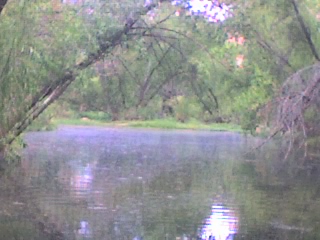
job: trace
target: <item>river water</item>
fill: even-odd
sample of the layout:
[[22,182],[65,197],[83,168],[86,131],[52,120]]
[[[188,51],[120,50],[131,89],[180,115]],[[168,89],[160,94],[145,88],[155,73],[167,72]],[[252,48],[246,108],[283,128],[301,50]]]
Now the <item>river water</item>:
[[247,239],[320,239],[320,162],[316,159],[310,160],[300,159],[299,154],[292,158],[284,158],[279,144],[268,144],[261,150],[248,154],[248,149],[261,140],[234,133],[220,132],[176,131],[124,129],[89,127],[70,127],[62,126],[57,130],[49,132],[35,132],[24,135],[27,145],[19,165],[2,173],[0,185],[0,239],[52,240],[65,239],[119,240],[160,239],[186,240],[193,239],[214,239],[218,240]]

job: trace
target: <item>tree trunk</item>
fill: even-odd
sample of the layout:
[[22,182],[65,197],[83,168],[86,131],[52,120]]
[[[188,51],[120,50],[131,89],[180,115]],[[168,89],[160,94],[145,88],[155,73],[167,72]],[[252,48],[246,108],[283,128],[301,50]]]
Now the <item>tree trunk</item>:
[[308,44],[313,55],[317,61],[320,61],[320,58],[315,46],[312,40],[311,34],[310,31],[305,23],[305,22],[301,14],[300,13],[298,5],[296,1],[297,0],[293,0],[291,1],[298,20],[302,30],[308,43]]
[[[117,31],[113,36],[107,37],[103,35],[99,37],[99,47],[97,51],[88,55],[88,57],[83,61],[73,66],[72,68],[64,70],[64,74],[59,78],[53,80],[50,84],[43,87],[35,97],[25,113],[23,113],[19,120],[15,124],[10,130],[5,133],[5,138],[3,142],[4,145],[11,144],[32,122],[35,119],[51,104],[60,97],[72,82],[74,81],[81,71],[87,68],[102,59],[107,55],[125,39],[126,40],[130,39],[129,32],[133,30],[133,26],[139,19],[142,15],[147,13],[151,8],[151,6],[147,6],[149,7],[144,9],[137,14],[135,19],[131,19],[126,22],[121,30]],[[2,10],[4,5],[5,5],[6,1],[0,0],[0,3],[2,7],[0,10]]]
[[0,0],[0,15],[1,13],[8,1],[9,0]]

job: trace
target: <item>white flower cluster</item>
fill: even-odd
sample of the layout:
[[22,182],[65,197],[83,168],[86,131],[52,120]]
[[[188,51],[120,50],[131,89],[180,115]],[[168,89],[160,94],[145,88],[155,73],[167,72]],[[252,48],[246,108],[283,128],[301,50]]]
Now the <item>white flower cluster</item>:
[[201,15],[208,19],[209,22],[221,22],[225,20],[232,15],[231,13],[232,11],[231,6],[227,6],[226,4],[222,3],[220,5],[219,1],[215,0],[174,0],[170,3],[173,5],[181,6],[189,11],[191,15]]

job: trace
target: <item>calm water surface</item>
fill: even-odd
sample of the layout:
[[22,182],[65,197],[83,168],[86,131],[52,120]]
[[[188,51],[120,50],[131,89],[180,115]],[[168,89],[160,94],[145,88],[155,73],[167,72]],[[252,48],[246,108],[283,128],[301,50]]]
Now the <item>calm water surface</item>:
[[28,145],[24,152],[20,166],[1,174],[0,239],[80,239],[105,240],[171,239],[175,240],[202,239],[230,240],[235,239],[320,239],[320,174],[319,161],[300,161],[298,156],[294,159],[284,159],[276,144],[270,144],[255,154],[244,154],[257,140],[234,133],[116,129],[110,129],[90,127],[60,127],[57,131],[29,133],[24,137]]

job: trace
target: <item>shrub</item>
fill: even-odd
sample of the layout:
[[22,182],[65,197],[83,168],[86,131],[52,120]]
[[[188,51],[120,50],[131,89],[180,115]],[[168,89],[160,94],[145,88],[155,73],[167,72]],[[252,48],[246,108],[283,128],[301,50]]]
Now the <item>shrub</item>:
[[202,111],[200,106],[198,102],[192,97],[179,96],[176,98],[176,102],[174,106],[175,119],[181,122],[185,122],[192,118],[194,118],[198,119],[201,114]]
[[79,115],[80,118],[87,118],[92,120],[103,121],[111,121],[112,117],[109,113],[104,112],[100,111],[88,111],[84,112],[80,112]]

